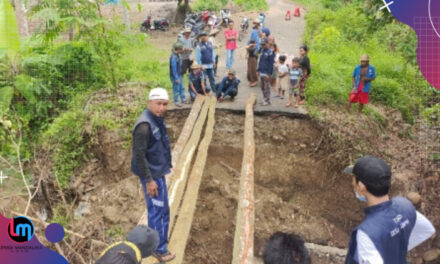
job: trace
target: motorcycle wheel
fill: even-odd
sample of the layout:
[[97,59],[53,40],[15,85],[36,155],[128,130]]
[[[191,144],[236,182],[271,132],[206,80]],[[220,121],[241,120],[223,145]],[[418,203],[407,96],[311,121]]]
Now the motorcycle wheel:
[[140,31],[146,33],[148,31],[146,27],[145,26],[141,26],[140,29]]

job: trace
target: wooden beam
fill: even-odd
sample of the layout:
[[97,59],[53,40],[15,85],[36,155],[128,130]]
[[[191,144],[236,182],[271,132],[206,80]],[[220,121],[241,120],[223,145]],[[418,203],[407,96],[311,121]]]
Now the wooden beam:
[[204,136],[198,148],[197,155],[188,180],[188,187],[185,193],[176,223],[171,236],[169,247],[170,251],[176,254],[176,258],[170,263],[177,264],[183,263],[186,245],[189,237],[197,201],[198,195],[207,158],[209,146],[211,142],[213,134],[215,121],[215,106],[217,101],[215,97],[211,97],[209,101],[209,114]]
[[188,176],[193,158],[197,150],[203,128],[205,123],[209,108],[209,103],[205,103],[202,108],[199,116],[192,132],[191,136],[186,145],[182,153],[178,163],[175,169],[174,174],[175,179],[173,179],[169,188],[168,197],[170,209],[169,235],[171,234],[173,229],[175,218],[178,213],[179,208],[182,200],[188,177]]
[[246,103],[246,114],[244,134],[244,140],[243,157],[240,182],[238,204],[236,220],[236,226],[234,239],[233,256],[232,263],[237,264],[244,264],[253,263],[254,255],[253,249],[254,247],[254,231],[255,213],[254,190],[254,167],[255,153],[254,130],[254,120],[253,109],[256,99],[256,94],[251,94]]
[[[177,164],[181,154],[185,147],[190,137],[198,117],[201,109],[205,101],[205,96],[200,96],[195,99],[190,112],[182,129],[178,139],[172,151],[172,163],[174,169]],[[169,189],[173,174],[169,174],[167,178],[168,187]]]

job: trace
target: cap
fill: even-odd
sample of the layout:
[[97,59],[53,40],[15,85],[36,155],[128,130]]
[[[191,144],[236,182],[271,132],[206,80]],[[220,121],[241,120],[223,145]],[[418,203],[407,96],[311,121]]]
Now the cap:
[[391,177],[391,168],[386,162],[379,158],[371,156],[365,156],[358,159],[354,166],[349,166],[344,169],[344,173],[353,174],[357,177],[357,179],[364,183],[376,181],[382,178],[387,177]]
[[157,231],[154,230],[144,225],[138,225],[130,231],[127,237],[127,241],[134,243],[139,249],[141,253],[142,258],[148,257],[153,254],[156,250],[158,246],[159,242],[159,237]]
[[198,63],[194,61],[191,66],[190,68],[193,69],[199,69],[200,68],[200,64],[199,66]]
[[183,44],[181,42],[177,42],[173,44],[173,50],[183,49]]
[[202,31],[199,35],[200,37],[204,36],[208,36],[208,33],[204,31]]
[[260,22],[258,18],[257,18],[255,19],[254,19],[253,23],[256,24],[260,24]]
[[369,61],[369,56],[367,54],[363,54],[360,59],[362,61]]
[[229,74],[236,75],[236,71],[234,69],[230,69],[228,73]]
[[185,28],[184,31],[184,33],[191,33],[192,31],[192,29],[190,28]]
[[140,256],[137,256],[136,251],[125,242],[120,242],[112,245],[108,247],[96,262],[96,264],[137,264],[140,260]]
[[163,88],[158,87],[151,90],[149,94],[149,100],[169,100],[168,92]]

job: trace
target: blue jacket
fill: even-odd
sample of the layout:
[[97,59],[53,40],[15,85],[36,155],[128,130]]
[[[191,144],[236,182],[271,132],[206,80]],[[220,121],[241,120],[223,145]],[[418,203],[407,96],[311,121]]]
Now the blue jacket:
[[273,71],[274,64],[275,60],[275,54],[271,49],[267,48],[261,51],[260,59],[257,71],[261,74],[263,74],[272,75]]
[[257,29],[253,29],[251,33],[250,40],[248,42],[249,45],[251,40],[255,40],[256,48],[257,52],[260,48],[260,35],[259,37],[260,31]]
[[180,57],[177,53],[173,52],[172,53],[169,60],[170,76],[170,77],[173,81],[177,79],[179,79],[180,80],[182,76],[181,71],[181,61]]
[[[354,70],[352,76],[355,77],[355,85],[356,89],[359,85],[361,76],[361,65],[357,65]],[[368,65],[368,69],[366,74],[366,78],[376,78],[376,73],[375,69],[372,65]],[[362,92],[369,93],[370,91],[371,81],[366,81],[368,82],[365,82]]]
[[219,88],[217,92],[217,95],[219,95],[223,93],[223,96],[227,96],[233,89],[237,89],[238,91],[238,85],[240,84],[240,80],[237,78],[233,78],[235,79],[231,80],[227,77],[224,77],[219,85]]
[[[189,84],[193,83],[195,90],[199,93],[203,93],[202,84],[205,80],[205,73],[204,75],[203,71],[199,70],[197,74],[193,71],[192,70],[188,77]],[[190,86],[189,89],[190,90],[191,90]]]
[[369,236],[386,264],[405,264],[406,260],[409,238],[416,221],[416,211],[410,201],[402,197],[396,197],[388,201],[365,209],[366,216],[364,220],[352,233],[345,264],[358,264],[356,230],[361,230]]
[[197,63],[200,65],[204,65],[206,69],[207,68],[213,68],[213,65],[215,61],[215,52],[213,46],[211,42],[208,41],[204,43],[200,42],[196,49],[196,57]]
[[[138,125],[145,122],[150,125],[150,131],[148,147],[145,156],[148,163],[151,174],[154,179],[159,178],[169,173],[172,166],[171,161],[171,153],[169,139],[166,128],[165,123],[163,118],[159,118],[155,116],[146,108],[139,117],[135,123],[133,129],[133,135],[135,130]],[[136,176],[141,176],[138,168],[136,158],[135,160],[135,155],[132,155],[131,166],[131,170]],[[134,152],[134,144],[133,146],[133,154]]]

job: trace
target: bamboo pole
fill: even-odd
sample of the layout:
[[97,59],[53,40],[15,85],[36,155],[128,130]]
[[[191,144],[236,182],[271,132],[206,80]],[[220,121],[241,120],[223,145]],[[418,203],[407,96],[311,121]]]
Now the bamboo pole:
[[246,104],[246,114],[244,136],[244,143],[242,167],[240,180],[238,206],[237,211],[232,263],[237,264],[244,264],[253,263],[254,233],[255,212],[254,191],[254,167],[255,153],[254,130],[254,122],[253,109],[256,98],[256,94],[251,94]]
[[209,114],[204,136],[198,148],[197,155],[188,180],[188,185],[176,223],[171,236],[169,247],[171,251],[176,254],[176,258],[169,263],[178,264],[183,263],[186,245],[189,237],[197,201],[198,195],[207,158],[209,146],[211,142],[213,134],[215,121],[215,112],[216,98],[212,96],[209,101]]

